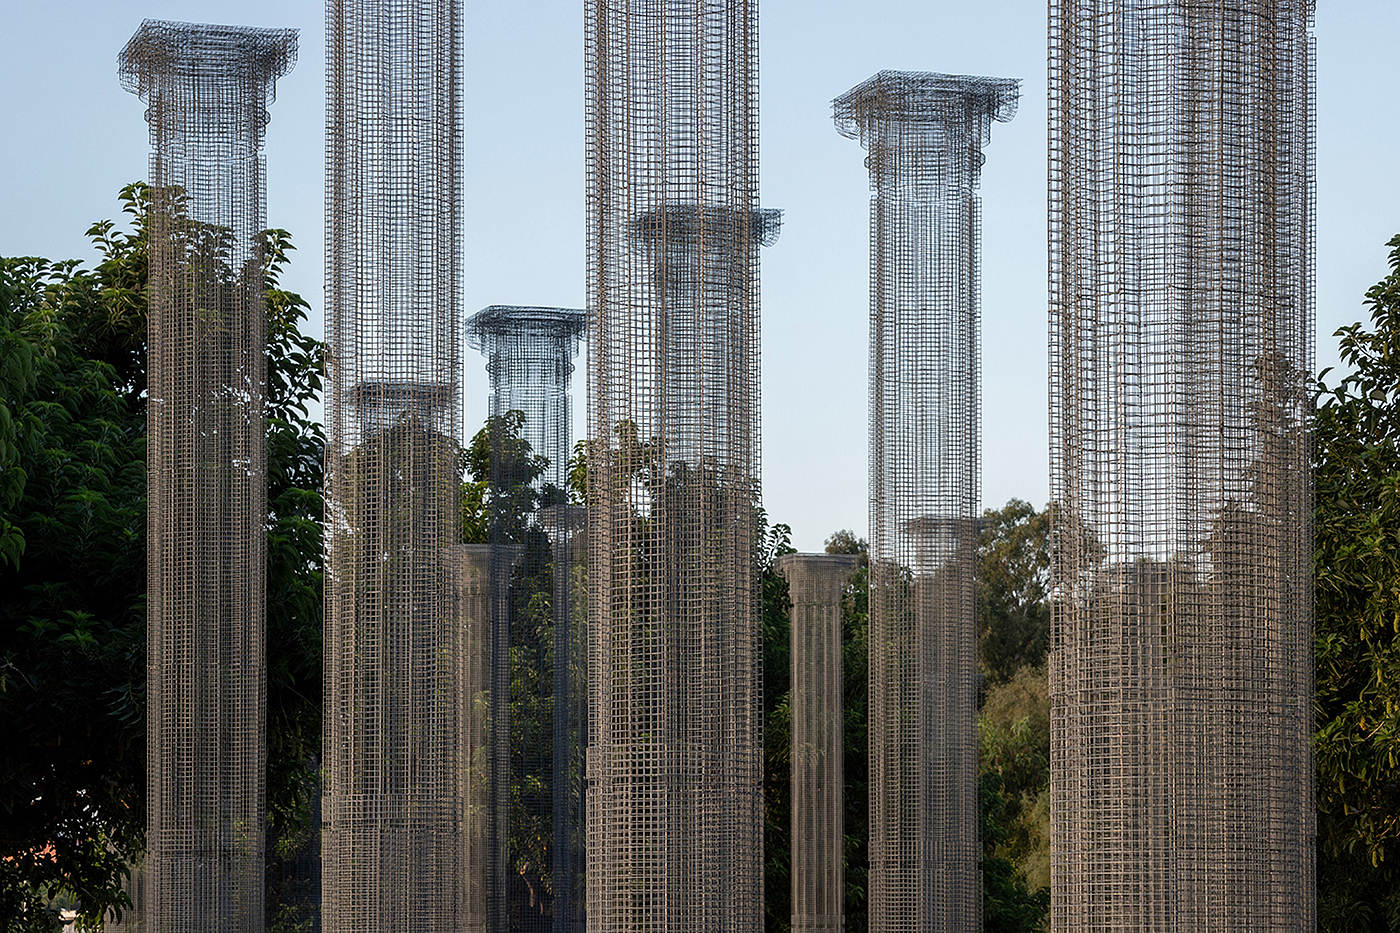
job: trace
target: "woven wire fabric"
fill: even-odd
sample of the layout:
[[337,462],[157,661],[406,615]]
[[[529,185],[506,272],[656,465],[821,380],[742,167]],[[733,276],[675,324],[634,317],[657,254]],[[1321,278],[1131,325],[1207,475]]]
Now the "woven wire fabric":
[[297,49],[295,31],[206,25],[146,20],[118,58],[122,85],[146,102],[152,149],[150,168],[148,335],[148,828],[142,909],[147,928],[163,931],[257,931],[264,923],[265,708],[266,332],[263,297],[264,161],[261,145],[277,78],[292,69]]
[[565,493],[570,446],[569,383],[585,322],[583,310],[497,305],[481,310],[468,321],[468,341],[486,356],[491,389],[487,427],[491,461],[490,527],[492,578],[490,697],[501,699],[491,704],[491,831],[486,869],[491,930],[568,933],[583,925],[583,739],[586,722],[586,638],[582,627],[573,627],[570,592],[574,536],[583,523],[582,509],[571,506]]
[[1311,719],[1311,497],[1305,426],[1314,329],[1314,63],[1311,0],[1053,0],[1050,4],[1050,380],[1054,598],[1050,663],[1052,928],[1057,931],[1304,931],[1316,927]]
[[791,926],[794,933],[841,933],[843,926],[844,787],[843,758],[842,599],[858,560],[855,555],[789,554],[778,557],[775,568],[787,579],[791,604],[790,672],[791,826],[790,836]]
[[759,450],[759,246],[777,236],[778,212],[757,210],[757,5],[749,0],[696,4],[679,0],[588,0],[585,6],[588,245],[588,455],[590,743],[587,756],[587,912],[590,931],[754,931],[762,927],[761,663],[754,560]]
[[1019,80],[885,71],[833,101],[837,130],[866,146],[871,179],[870,645],[869,699],[870,863],[869,925],[872,933],[980,930],[982,905],[977,788],[977,628],[974,611],[975,544],[980,480],[979,334],[980,326],[980,202],[975,194],[992,121],[1009,121],[1016,111]]
[[327,551],[323,784],[323,924],[326,931],[458,931],[475,908],[467,901],[471,748],[472,620],[461,603],[464,555],[458,548],[461,327],[462,6],[459,0],[327,0],[326,335],[328,341],[326,491]]

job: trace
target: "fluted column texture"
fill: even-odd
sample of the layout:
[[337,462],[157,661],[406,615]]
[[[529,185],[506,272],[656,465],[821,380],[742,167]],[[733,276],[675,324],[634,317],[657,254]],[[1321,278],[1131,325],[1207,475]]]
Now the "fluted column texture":
[[842,664],[842,600],[848,582],[859,561],[855,555],[789,554],[778,557],[775,568],[787,579],[791,604],[790,645],[790,748],[791,828],[790,832],[791,926],[794,933],[841,933],[843,928],[844,786],[842,728],[844,714]]

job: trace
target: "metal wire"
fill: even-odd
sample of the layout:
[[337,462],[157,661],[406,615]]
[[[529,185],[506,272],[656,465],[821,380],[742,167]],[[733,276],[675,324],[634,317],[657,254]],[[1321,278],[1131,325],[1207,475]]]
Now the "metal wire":
[[1310,481],[1304,427],[1313,357],[1313,0],[1053,0],[1050,4],[1050,368],[1054,611],[1050,679],[1052,711],[1052,929],[1059,931],[1311,931],[1316,925],[1311,730]]
[[148,828],[143,915],[149,929],[163,931],[254,931],[263,929],[265,777],[265,588],[266,451],[264,417],[266,378],[263,285],[264,171],[262,141],[277,78],[291,69],[296,57],[296,32],[146,20],[118,57],[122,86],[146,102],[151,144],[150,174],[148,332]]
[[457,545],[449,549],[448,566],[454,569],[454,601],[462,638],[461,691],[464,712],[459,734],[463,785],[462,796],[464,812],[463,891],[461,913],[457,928],[464,933],[484,933],[488,928],[487,876],[483,868],[488,862],[491,811],[489,741],[490,706],[491,572],[491,548],[487,545]]
[[699,4],[676,0],[588,0],[585,7],[589,253],[589,438],[588,485],[591,744],[587,753],[589,931],[756,931],[762,924],[761,664],[754,564],[758,468],[758,246],[777,235],[778,215],[757,209],[757,6],[752,0]]
[[844,782],[843,763],[842,596],[859,559],[855,555],[789,554],[778,557],[775,567],[787,579],[792,606],[790,650],[791,690],[790,696],[791,802],[790,867],[793,933],[840,933],[843,929]]
[[[586,721],[585,640],[572,630],[569,586],[572,531],[583,522],[580,508],[570,506],[564,493],[570,445],[568,386],[585,321],[583,310],[491,305],[468,321],[468,341],[486,356],[490,385],[493,580],[492,633],[491,696],[502,698],[492,706],[492,830],[487,870],[492,930],[567,933],[583,925],[583,823],[582,738]],[[520,417],[519,438],[528,443],[528,457],[502,419]]]
[[460,434],[461,154],[462,9],[460,0],[327,0],[327,90],[326,297],[329,368],[327,383],[327,582],[323,820],[323,922],[325,930],[456,931],[475,909],[468,899],[471,724],[466,703],[472,684],[469,619],[458,602],[464,559],[457,548]]
[[1009,121],[1015,114],[1019,80],[883,71],[832,102],[838,131],[865,144],[871,176],[871,481],[869,746],[871,811],[869,924],[872,933],[980,930],[982,908],[977,786],[977,628],[974,615],[975,527],[979,495],[980,203],[975,194],[992,121]]

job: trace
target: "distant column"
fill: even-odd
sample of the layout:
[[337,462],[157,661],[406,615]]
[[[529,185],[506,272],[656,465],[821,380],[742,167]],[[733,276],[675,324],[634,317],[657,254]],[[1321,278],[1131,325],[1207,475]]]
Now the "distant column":
[[869,740],[871,816],[869,922],[872,933],[946,933],[980,931],[982,903],[977,789],[975,555],[980,476],[980,204],[976,192],[993,121],[1010,121],[1016,109],[1019,80],[885,71],[833,101],[838,130],[866,145],[873,194],[871,211],[870,670]]
[[264,129],[277,78],[290,71],[296,56],[296,31],[144,21],[119,57],[122,85],[146,102],[152,150],[150,169],[148,336],[148,826],[142,905],[146,930],[254,933],[264,926],[266,507],[264,253]]
[[1051,0],[1050,7],[1050,416],[1053,625],[1049,667],[1051,714],[1051,926],[1058,933],[1116,930],[1229,933],[1316,930],[1313,770],[1311,469],[1306,435],[1314,341],[1314,0]]
[[840,933],[843,929],[844,790],[842,720],[844,711],[842,665],[842,600],[846,585],[859,560],[856,555],[790,554],[777,558],[777,570],[787,579],[792,607],[790,649],[791,885],[792,933]]
[[463,730],[469,729],[462,665],[468,663],[453,592],[459,568],[450,559],[459,536],[461,430],[462,0],[327,0],[326,337],[328,343],[326,484],[327,548],[323,786],[323,925],[326,933],[457,933],[468,914],[469,843]]
[[[581,508],[570,506],[565,492],[571,439],[569,384],[586,314],[576,309],[494,305],[479,312],[468,321],[468,340],[486,356],[490,379],[491,523],[496,599],[492,611],[491,697],[501,699],[492,706],[492,825],[488,864],[492,930],[504,933],[569,933],[583,922],[583,850],[582,750],[587,643],[572,632],[569,575],[570,533],[582,521]],[[547,598],[548,623],[538,618]]]

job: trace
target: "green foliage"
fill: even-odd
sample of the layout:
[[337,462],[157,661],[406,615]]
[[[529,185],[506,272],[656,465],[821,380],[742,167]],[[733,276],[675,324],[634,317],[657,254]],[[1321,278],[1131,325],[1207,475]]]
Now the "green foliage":
[[[121,884],[144,845],[145,535],[146,216],[151,192],[135,183],[119,195],[131,231],[104,220],[87,231],[102,256],[94,269],[36,259],[0,259],[0,621],[0,931],[57,929],[50,906],[65,902],[80,908],[80,924],[90,928],[129,904]],[[265,233],[270,261],[266,271],[269,354],[269,507],[268,577],[269,851],[279,858],[309,841],[319,746],[321,587],[321,434],[305,413],[320,387],[321,346],[299,331],[308,304],[276,283],[292,246],[284,230]],[[185,242],[218,251],[218,237],[190,222]],[[282,909],[272,895],[269,916]]]
[[[1016,933],[1044,929],[1049,903],[1049,889],[1044,887],[1029,891],[1013,860],[998,856],[986,856],[983,861],[984,910],[983,930],[989,933]],[[979,803],[980,825],[984,850],[996,850],[1006,842],[1007,833],[1004,827],[1015,820],[1006,814],[1007,794],[999,774],[985,771],[979,776]]]
[[1022,668],[1043,666],[1046,654],[1049,634],[1049,582],[1049,510],[1038,512],[1027,502],[1012,498],[1002,509],[984,511],[978,545],[978,602],[980,657],[989,686],[1007,682]]
[[262,235],[265,252],[264,292],[267,318],[268,404],[267,677],[268,755],[267,895],[266,912],[268,933],[299,933],[313,929],[319,786],[321,735],[323,596],[323,543],[322,538],[324,437],[321,425],[309,419],[308,408],[321,392],[325,349],[321,342],[300,332],[310,306],[301,296],[280,288],[280,277],[294,248],[286,231],[272,228]]
[[1400,930],[1400,773],[1400,450],[1400,257],[1400,238],[1391,239],[1390,274],[1366,293],[1373,331],[1358,323],[1337,331],[1342,361],[1354,371],[1331,388],[1322,372],[1314,428],[1316,483],[1315,570],[1318,732],[1315,740],[1318,769],[1320,904],[1324,929]]
[[1033,931],[1045,928],[1049,897],[1049,704],[1045,665],[1049,634],[1049,509],[1039,512],[1023,500],[1011,499],[1002,509],[984,511],[978,545],[978,618],[982,667],[987,686],[979,716],[981,829],[984,854],[984,929],[1001,931]]
[[786,581],[774,566],[777,556],[793,552],[790,527],[784,524],[769,526],[765,511],[757,510],[757,537],[756,569],[759,575],[760,621],[763,643],[764,751],[764,782],[765,930],[769,933],[786,933],[790,928],[791,906],[790,842],[791,826],[790,777],[790,635],[791,605]]
[[563,493],[551,484],[534,485],[549,467],[549,459],[535,453],[522,433],[526,415],[513,409],[500,416],[489,416],[463,452],[463,471],[466,477],[461,488],[462,513],[461,534],[463,543],[523,543],[532,517],[541,506],[565,501]]
[[[39,259],[0,259],[0,332],[8,336],[5,372],[9,462],[0,513],[7,546],[20,535],[23,548],[7,547],[0,577],[0,856],[4,856],[2,914],[12,929],[46,929],[45,910],[54,899],[78,902],[90,928],[104,912],[127,905],[120,885],[127,865],[140,855],[144,832],[144,445],[143,372],[130,364],[141,331],[126,310],[142,300],[146,245],[139,225],[135,234],[93,234],[104,258],[95,271]],[[121,193],[128,214],[144,210],[145,189],[132,185]]]
[[984,846],[988,859],[1005,859],[1015,870],[1022,885],[1029,893],[1049,889],[1049,768],[1050,736],[1048,688],[1044,668],[1022,667],[1012,679],[989,689],[979,717],[980,770],[984,777],[995,777],[995,791],[1001,796],[995,816],[984,814]]

